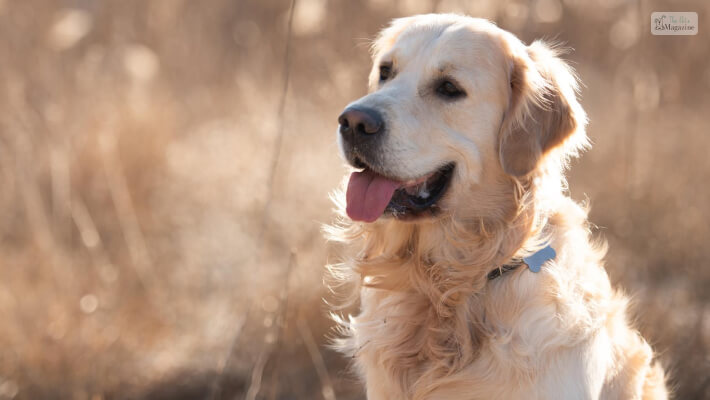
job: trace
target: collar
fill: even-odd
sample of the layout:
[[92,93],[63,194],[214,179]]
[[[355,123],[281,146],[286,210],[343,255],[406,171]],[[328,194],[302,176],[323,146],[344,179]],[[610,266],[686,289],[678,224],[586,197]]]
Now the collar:
[[547,245],[530,256],[519,259],[513,259],[511,263],[503,265],[489,272],[487,276],[487,280],[493,280],[508,272],[513,271],[523,264],[527,265],[529,270],[535,273],[540,272],[542,265],[546,262],[555,258],[556,254],[555,250],[548,244]]

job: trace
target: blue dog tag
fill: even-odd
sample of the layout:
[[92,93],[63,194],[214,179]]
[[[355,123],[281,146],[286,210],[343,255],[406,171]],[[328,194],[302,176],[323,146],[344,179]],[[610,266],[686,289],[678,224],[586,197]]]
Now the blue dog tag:
[[529,256],[524,258],[523,260],[528,266],[531,271],[535,273],[539,272],[541,270],[541,266],[546,262],[555,258],[556,254],[555,250],[549,245],[535,253]]

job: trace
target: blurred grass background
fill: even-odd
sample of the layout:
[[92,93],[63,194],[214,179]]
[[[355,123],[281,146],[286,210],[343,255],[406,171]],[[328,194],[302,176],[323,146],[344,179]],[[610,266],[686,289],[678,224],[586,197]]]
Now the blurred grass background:
[[[323,266],[329,257],[318,226],[332,219],[328,193],[346,174],[335,145],[336,117],[345,104],[365,93],[369,40],[390,18],[431,11],[454,11],[491,19],[528,42],[539,37],[558,38],[576,50],[568,56],[583,80],[582,102],[591,117],[589,132],[595,147],[574,164],[569,181],[573,198],[592,202],[591,219],[610,243],[608,269],[612,280],[633,295],[639,328],[658,350],[679,399],[710,399],[709,206],[710,51],[707,22],[710,5],[707,1],[547,0],[521,1],[393,0],[297,0],[291,14],[290,1],[0,0],[0,399],[362,399],[362,392],[343,359],[325,347],[330,327],[322,297],[331,298],[322,284]],[[649,24],[652,11],[696,11],[700,17],[698,36],[651,36]]]

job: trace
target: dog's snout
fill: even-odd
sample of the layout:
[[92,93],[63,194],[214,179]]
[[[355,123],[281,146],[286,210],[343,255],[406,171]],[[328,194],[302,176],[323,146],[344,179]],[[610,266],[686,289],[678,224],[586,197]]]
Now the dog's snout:
[[340,132],[347,141],[358,141],[363,140],[381,133],[384,129],[384,121],[380,113],[375,110],[369,108],[353,107],[349,107],[337,118],[340,125]]

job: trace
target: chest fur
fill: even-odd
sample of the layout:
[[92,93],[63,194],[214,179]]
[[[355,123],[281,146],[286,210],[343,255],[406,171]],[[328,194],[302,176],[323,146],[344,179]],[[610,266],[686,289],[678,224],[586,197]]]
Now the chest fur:
[[[396,293],[372,289],[363,289],[361,295],[361,313],[350,321],[350,336],[346,342],[367,385],[368,399],[453,398],[536,398],[530,391],[546,387],[540,381],[557,379],[566,375],[572,375],[568,381],[596,387],[601,384],[602,378],[589,379],[604,361],[582,358],[583,348],[593,346],[598,336],[593,325],[599,326],[589,314],[589,308],[571,305],[561,306],[552,293],[560,288],[550,288],[550,276],[521,270],[490,284],[480,293],[455,307],[443,311],[423,296],[413,293]],[[549,372],[540,366],[551,364],[551,359],[568,359],[565,364],[574,368]],[[560,317],[560,312],[568,313],[570,309],[583,311],[586,315]],[[592,392],[598,389],[590,387],[582,390]]]

